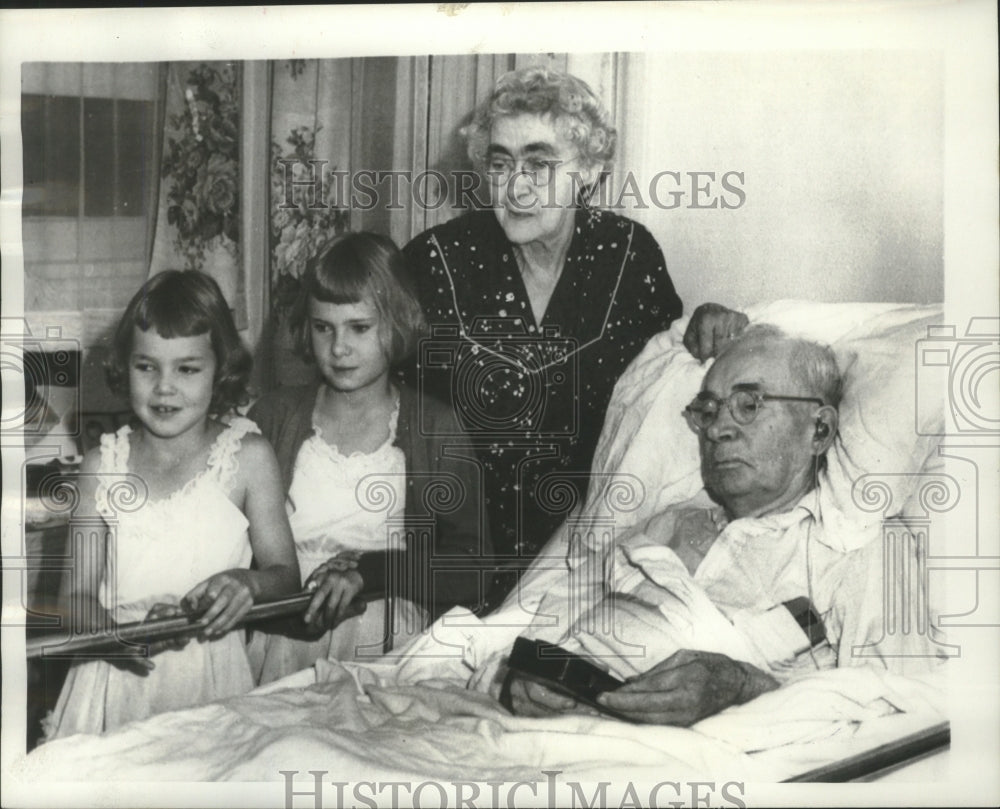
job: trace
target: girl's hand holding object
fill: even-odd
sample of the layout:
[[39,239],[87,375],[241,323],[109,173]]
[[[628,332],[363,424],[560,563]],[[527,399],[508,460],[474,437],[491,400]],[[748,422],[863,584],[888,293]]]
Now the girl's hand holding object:
[[253,580],[251,571],[238,569],[218,573],[197,585],[182,599],[181,606],[192,612],[205,610],[202,620],[208,624],[202,632],[202,637],[209,639],[221,636],[231,629],[242,619],[254,604]]

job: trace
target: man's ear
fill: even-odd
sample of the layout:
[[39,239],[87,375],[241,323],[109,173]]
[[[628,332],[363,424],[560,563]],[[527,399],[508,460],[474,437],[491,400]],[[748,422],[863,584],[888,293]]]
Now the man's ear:
[[815,430],[812,440],[812,450],[814,455],[822,456],[832,445],[836,436],[839,424],[839,415],[835,408],[827,405],[822,407],[814,414]]

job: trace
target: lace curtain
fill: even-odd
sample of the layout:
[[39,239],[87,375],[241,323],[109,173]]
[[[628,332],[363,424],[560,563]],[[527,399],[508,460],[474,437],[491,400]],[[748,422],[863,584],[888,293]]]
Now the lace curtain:
[[[72,336],[89,343],[100,329],[100,312],[116,312],[144,279],[153,237],[151,213],[155,208],[156,191],[155,146],[160,128],[160,72],[156,63],[27,63],[22,66],[21,126],[23,167],[22,224],[25,293],[24,308],[29,318],[48,321],[47,326],[65,323]],[[94,314],[83,323],[85,312]]]

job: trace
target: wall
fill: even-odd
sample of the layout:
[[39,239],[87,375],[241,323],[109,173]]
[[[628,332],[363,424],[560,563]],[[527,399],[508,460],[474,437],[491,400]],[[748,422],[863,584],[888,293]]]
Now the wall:
[[[780,52],[535,54],[507,57],[506,68],[544,61],[588,79],[613,113],[620,130],[619,155],[607,190],[609,201],[650,228],[663,250],[673,279],[688,309],[709,299],[737,306],[786,297],[831,301],[935,302],[943,299],[943,63],[939,53],[919,50],[805,51]],[[453,142],[458,121],[464,121],[486,88],[480,87],[485,59],[499,75],[496,55],[432,57],[430,109],[415,122],[397,104],[394,165],[402,170],[469,168],[462,146]],[[388,228],[397,240],[406,241],[414,227],[408,213]],[[664,174],[656,185],[660,206],[649,192],[652,180],[663,171],[677,172],[681,183]],[[416,230],[455,215],[448,209],[435,211]],[[415,69],[408,60],[399,60],[403,78]],[[727,191],[719,182],[729,172],[728,184],[743,193]],[[630,172],[637,184],[627,189],[624,179]],[[396,98],[412,104],[412,91]]]
[[[627,115],[619,119],[623,145],[617,170],[632,169],[643,192],[659,170],[680,171],[686,192],[675,210],[631,205],[631,214],[650,228],[664,251],[670,272],[688,309],[708,299],[738,306],[787,297],[832,301],[930,302],[943,300],[943,68],[939,53],[924,51],[879,51],[647,54],[630,57],[627,90]],[[722,173],[743,172],[744,182],[730,176],[730,185],[741,185],[746,201],[734,210],[721,207],[740,203],[739,196],[719,186]],[[716,172],[716,181],[694,199],[689,172]],[[672,204],[668,192],[680,188],[666,176],[659,185],[661,202]],[[714,198],[718,208],[696,209],[691,204],[710,204]]]

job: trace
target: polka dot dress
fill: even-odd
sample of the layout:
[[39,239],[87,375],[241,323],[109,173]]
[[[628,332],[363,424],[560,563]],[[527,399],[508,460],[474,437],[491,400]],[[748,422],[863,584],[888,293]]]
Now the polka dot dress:
[[481,458],[493,542],[499,556],[534,557],[573,506],[586,494],[588,473],[613,387],[620,375],[653,335],[667,328],[683,309],[667,272],[662,253],[649,232],[638,223],[604,210],[579,209],[565,264],[542,321],[536,323],[514,253],[492,211],[473,211],[415,237],[404,252],[432,333],[418,351],[415,381],[427,391],[451,403]]

